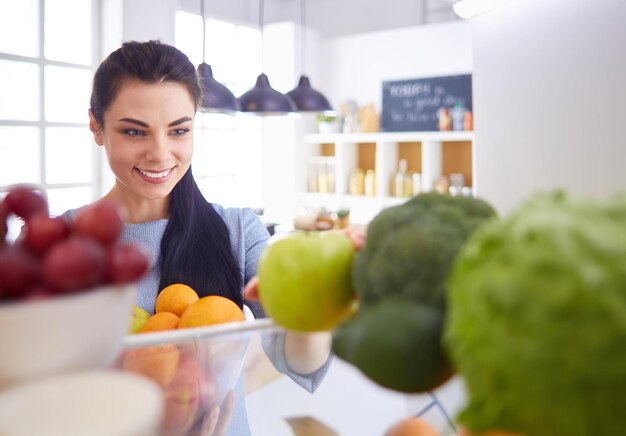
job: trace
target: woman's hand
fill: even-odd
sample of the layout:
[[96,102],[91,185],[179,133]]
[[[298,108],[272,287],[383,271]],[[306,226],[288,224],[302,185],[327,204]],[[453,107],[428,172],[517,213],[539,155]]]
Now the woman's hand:
[[[355,251],[360,251],[365,243],[366,235],[365,229],[360,227],[354,227],[341,230],[351,241]],[[259,280],[257,276],[255,276],[244,286],[244,299],[254,302],[259,302],[258,287]]]
[[250,280],[245,286],[243,295],[244,299],[253,302],[259,302],[258,287],[258,282],[259,284],[258,276],[253,276]]
[[344,233],[351,239],[355,251],[360,251],[365,244],[366,236],[366,231],[364,227],[350,227],[341,231]]
[[[285,337],[285,345],[284,345],[286,361],[289,368],[296,373],[303,375],[311,373],[322,367],[330,355],[331,341],[332,339],[330,333],[326,332],[312,333],[303,333],[292,331],[287,331]],[[258,277],[254,276],[246,285],[244,291],[244,298],[249,301],[258,301]]]
[[231,418],[234,406],[235,396],[234,391],[230,391],[225,398],[221,406],[213,407],[206,417],[200,430],[199,435],[204,436],[222,436],[226,434],[226,431]]
[[[293,371],[299,374],[303,375],[311,373],[322,367],[329,357],[331,350],[332,335],[328,332],[303,333],[291,331],[287,331],[285,338],[285,354],[288,366]],[[356,252],[362,248],[365,242],[365,230],[361,228],[349,228],[342,231],[351,241]],[[259,279],[256,275],[244,286],[244,299],[255,302],[259,301],[258,288]]]

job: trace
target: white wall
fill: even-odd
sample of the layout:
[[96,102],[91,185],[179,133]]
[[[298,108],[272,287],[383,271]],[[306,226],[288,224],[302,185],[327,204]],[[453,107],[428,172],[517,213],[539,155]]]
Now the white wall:
[[421,26],[322,40],[319,49],[320,63],[320,81],[316,85],[331,101],[334,106],[349,99],[354,99],[361,105],[374,101],[376,110],[380,113],[382,94],[382,81],[449,75],[472,72],[472,50],[468,23],[464,21],[454,22]]
[[508,211],[534,191],[558,188],[563,188],[577,196],[604,196],[613,191],[626,189],[626,61],[626,1],[598,0],[591,2],[575,2],[568,0],[514,0],[499,8],[471,19],[474,54],[473,88],[475,97],[476,163],[476,182],[479,192],[502,212]]
[[144,41],[152,39],[157,39],[169,44],[174,44],[175,14],[178,4],[178,0],[161,0],[157,1],[147,0],[124,0],[123,9],[123,37],[125,41],[131,40]]
[[[317,29],[324,38],[328,38],[353,34],[446,21],[452,21],[460,19],[452,12],[452,3],[444,0],[310,0],[305,5],[305,15],[307,27]],[[254,25],[258,24],[259,0],[226,0],[218,1],[204,0],[205,11],[207,15],[233,22],[243,22]],[[288,21],[300,23],[300,8],[301,0],[264,0],[264,23],[268,24]],[[199,12],[201,0],[177,0],[180,7],[190,12]]]

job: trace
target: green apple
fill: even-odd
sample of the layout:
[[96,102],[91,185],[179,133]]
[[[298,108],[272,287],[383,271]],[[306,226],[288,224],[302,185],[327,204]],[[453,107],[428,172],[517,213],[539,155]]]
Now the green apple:
[[265,311],[276,323],[288,329],[307,332],[318,331],[329,331],[352,314],[355,306],[355,293],[352,286],[351,273],[354,251],[351,240],[342,232],[296,232],[275,240],[266,247],[259,262],[258,275],[259,280],[258,289],[259,297]]
[[138,333],[141,329],[147,320],[150,316],[150,313],[136,305],[134,305],[132,312],[132,316],[129,331],[131,334]]

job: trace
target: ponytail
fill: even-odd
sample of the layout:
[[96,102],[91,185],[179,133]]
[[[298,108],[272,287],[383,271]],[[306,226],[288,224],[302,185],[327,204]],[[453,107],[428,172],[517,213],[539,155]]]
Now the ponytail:
[[236,262],[232,251],[228,228],[221,217],[205,199],[194,180],[191,167],[171,192],[169,206],[169,220],[161,242],[161,275],[159,291],[174,283],[183,283],[193,288],[199,296],[218,295],[231,299],[241,308],[243,304],[241,292],[242,281],[241,272]]

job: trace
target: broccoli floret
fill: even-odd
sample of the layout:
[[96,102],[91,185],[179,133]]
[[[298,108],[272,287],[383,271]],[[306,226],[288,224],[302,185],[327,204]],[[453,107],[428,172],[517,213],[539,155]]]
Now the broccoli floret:
[[431,192],[418,195],[409,200],[406,204],[409,205],[419,205],[432,206],[440,204],[448,204],[462,209],[467,217],[488,219],[496,215],[494,208],[488,203],[480,198],[459,196],[453,197],[447,196],[443,196],[440,194]]
[[[360,280],[365,282],[365,289],[359,290],[363,303],[373,303],[394,295],[400,295],[411,300],[432,303],[442,307],[444,300],[443,282],[463,239],[464,232],[459,221],[454,219],[442,220],[439,216],[422,214],[414,216],[414,221],[398,227],[377,243],[374,249],[366,247],[360,256],[367,260],[364,268],[355,270],[355,282],[360,282],[356,277],[362,276]],[[358,261],[355,266],[360,266]]]
[[402,205],[387,209],[381,212],[369,225],[366,245],[358,255],[353,267],[353,281],[363,304],[375,303],[391,296],[400,296],[412,300],[443,307],[445,300],[445,278],[461,246],[473,230],[482,222],[495,215],[495,211],[485,202],[475,198],[451,197],[438,194],[427,193],[419,195]]

